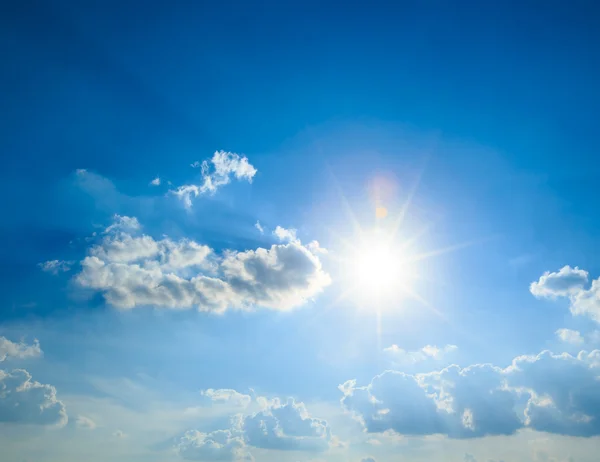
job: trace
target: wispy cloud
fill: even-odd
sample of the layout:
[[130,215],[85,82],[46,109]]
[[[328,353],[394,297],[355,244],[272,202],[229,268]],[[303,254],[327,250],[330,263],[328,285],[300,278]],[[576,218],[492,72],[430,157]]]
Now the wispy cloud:
[[455,345],[449,345],[439,348],[433,345],[428,345],[418,350],[408,351],[401,348],[394,344],[391,346],[384,349],[384,352],[388,353],[395,363],[404,364],[414,364],[431,359],[436,360],[443,360],[445,356],[457,350],[459,348]]
[[42,270],[42,271],[50,273],[54,275],[64,272],[68,272],[71,268],[75,261],[59,260],[50,260],[48,261],[37,264]]
[[245,180],[251,183],[257,171],[255,167],[249,163],[248,158],[235,153],[223,151],[216,151],[210,161],[204,161],[201,163],[197,161],[191,164],[192,167],[201,168],[201,180],[200,184],[189,184],[183,185],[169,192],[182,200],[186,208],[192,207],[192,199],[203,194],[212,194],[216,193],[218,189],[230,183],[233,177],[238,181]]

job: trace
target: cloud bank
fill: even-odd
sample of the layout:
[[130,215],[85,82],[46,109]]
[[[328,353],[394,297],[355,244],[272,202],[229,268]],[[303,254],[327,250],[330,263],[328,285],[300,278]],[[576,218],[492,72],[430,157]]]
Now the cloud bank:
[[437,372],[412,375],[394,371],[387,371],[377,376],[366,386],[358,386],[353,379],[339,386],[343,394],[342,407],[363,423],[365,431],[374,433],[392,430],[400,434],[418,436],[439,434],[454,438],[470,438],[491,435],[510,435],[523,428],[571,436],[600,436],[600,349],[589,353],[583,351],[576,357],[566,354],[556,355],[545,351],[536,356],[523,356],[515,358],[510,366],[504,369],[488,364],[479,364],[464,368],[454,365]]

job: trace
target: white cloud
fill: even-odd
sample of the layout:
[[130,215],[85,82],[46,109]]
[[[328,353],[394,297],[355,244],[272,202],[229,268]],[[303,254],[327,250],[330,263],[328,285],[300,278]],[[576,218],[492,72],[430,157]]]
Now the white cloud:
[[42,384],[32,380],[31,375],[26,370],[16,369],[11,372],[0,370],[0,422],[41,425],[56,425],[61,426],[67,423],[67,416],[65,406],[56,396],[56,390],[53,386]]
[[193,430],[187,432],[179,441],[176,448],[181,457],[188,460],[213,461],[240,461],[251,462],[255,460],[248,451],[243,438],[233,435],[231,431],[227,430],[219,430],[208,433]]
[[561,328],[555,332],[558,338],[562,341],[566,343],[576,344],[580,344],[584,343],[584,339],[580,332],[578,331],[565,328]]
[[119,429],[120,430],[116,430],[113,434],[113,436],[120,439],[124,438],[128,437],[127,436],[123,431]]
[[473,365],[462,369],[455,365],[433,373],[411,375],[394,371],[387,371],[373,378],[369,385],[360,388],[353,379],[339,386],[343,394],[342,406],[359,420],[369,433],[382,433],[389,430],[405,435],[446,435],[452,438],[469,438],[490,435],[510,435],[523,428],[551,433],[574,436],[600,436],[600,349],[590,353],[582,352],[576,357],[567,354],[555,355],[547,351],[535,356],[523,356],[515,358],[511,365],[504,369],[488,364]]
[[[278,398],[272,399],[257,396],[255,404],[261,407],[259,411],[247,414],[237,414],[232,419],[230,428],[207,433],[191,430],[176,444],[176,448],[184,458],[199,460],[253,460],[247,450],[252,447],[267,450],[321,452],[335,446],[342,446],[337,438],[332,435],[327,421],[311,416],[305,405],[290,398],[283,404]],[[228,402],[232,399],[246,405],[251,397],[229,389],[215,390],[209,389],[202,394]]]
[[240,393],[235,390],[231,389],[209,389],[201,391],[202,396],[209,398],[212,402],[219,402],[223,403],[232,404],[236,406],[247,407],[250,403],[252,398],[248,395]]
[[250,308],[255,306],[281,310],[297,307],[318,294],[330,283],[330,276],[323,271],[319,258],[298,241],[245,251],[225,251],[222,256],[215,256],[209,247],[186,239],[174,241],[166,237],[158,241],[147,235],[135,235],[120,231],[109,234],[98,244],[91,247],[81,264],[82,270],[74,279],[80,286],[102,292],[107,302],[118,308],[132,308],[138,306],[152,306],[174,308],[196,308],[202,311],[221,312],[228,308]]
[[577,267],[573,268],[567,265],[562,268],[557,272],[550,272],[546,271],[536,282],[531,283],[530,288],[531,293],[537,297],[554,298],[560,296],[567,296],[572,294],[581,290],[588,280],[588,272]]
[[264,234],[264,229],[260,223],[261,222],[257,221],[254,226],[261,234]]
[[298,403],[290,399],[283,405],[278,398],[270,401],[262,399],[264,406],[262,410],[254,414],[239,419],[238,428],[243,433],[248,444],[257,448],[281,450],[314,451],[324,451],[328,449],[332,439],[331,430],[326,421],[312,417],[303,403]]
[[293,242],[297,240],[297,238],[296,233],[297,233],[296,229],[287,229],[280,226],[277,226],[273,232],[274,235],[281,241]]
[[16,343],[0,335],[0,363],[10,358],[17,359],[35,358],[42,356],[42,351],[37,340],[31,345],[26,344],[22,342]]
[[443,360],[447,354],[450,354],[459,348],[455,345],[447,345],[441,348],[433,345],[427,345],[419,350],[409,351],[403,349],[394,344],[391,346],[384,349],[384,352],[388,353],[393,359],[394,362],[401,364],[415,364],[429,359],[438,360]]
[[96,428],[96,423],[91,419],[87,417],[81,415],[79,416],[78,416],[75,423],[80,428],[89,429],[87,430],[92,430]]
[[61,272],[68,272],[71,268],[74,263],[73,261],[57,260],[52,260],[37,264],[44,272],[48,272],[55,275],[59,274]]
[[191,167],[201,167],[202,182],[198,185],[184,185],[170,192],[183,201],[186,208],[192,207],[192,197],[196,197],[201,194],[213,194],[221,187],[230,183],[232,178],[239,180],[245,180],[251,183],[257,171],[255,167],[250,164],[247,157],[234,153],[223,151],[216,151],[210,161],[194,162]]
[[150,183],[151,186],[159,186],[161,184],[161,180],[158,176],[154,178]]
[[570,310],[573,315],[585,315],[600,323],[600,279],[593,280],[589,289],[585,289],[584,286],[588,280],[589,273],[576,267],[565,266],[557,272],[552,273],[548,272],[544,273],[537,282],[533,282],[530,287],[531,293],[537,297],[551,298],[552,299],[559,297],[568,297],[570,302]]

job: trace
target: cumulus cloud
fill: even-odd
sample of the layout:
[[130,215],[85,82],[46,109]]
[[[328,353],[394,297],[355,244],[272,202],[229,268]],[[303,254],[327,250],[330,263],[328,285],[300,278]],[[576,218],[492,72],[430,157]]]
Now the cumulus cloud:
[[151,179],[150,185],[153,186],[159,186],[161,183],[161,178],[157,176],[152,181]]
[[457,350],[459,348],[455,345],[449,345],[439,348],[434,345],[427,345],[419,350],[409,351],[403,349],[394,344],[391,346],[384,349],[384,351],[392,357],[395,363],[404,364],[414,364],[431,359],[436,360],[443,360],[445,356]]
[[387,371],[373,378],[368,386],[358,386],[353,379],[339,386],[343,394],[342,406],[361,422],[368,432],[376,433],[392,430],[404,435],[425,435],[440,434],[455,438],[469,438],[490,435],[510,435],[522,428],[573,436],[587,436],[600,435],[600,349],[589,353],[581,352],[576,358],[567,354],[555,355],[547,351],[535,356],[516,357],[510,366],[504,369],[488,364],[480,364],[462,368],[454,365],[433,373],[411,375],[395,371]]
[[26,370],[16,369],[11,372],[0,370],[0,422],[42,425],[64,425],[67,421],[67,416],[65,406],[56,396],[56,389],[52,386],[33,381],[31,375]]
[[78,416],[75,423],[76,423],[77,427],[85,429],[92,430],[96,428],[96,423],[91,419],[87,417],[81,415],[79,416]]
[[560,328],[555,333],[560,340],[566,343],[576,344],[580,344],[584,343],[584,339],[580,332],[578,331],[565,328]]
[[192,198],[202,194],[213,194],[221,187],[230,183],[233,177],[238,181],[245,180],[251,183],[258,170],[250,164],[246,156],[241,156],[237,153],[222,151],[216,151],[210,161],[194,162],[191,167],[201,167],[202,182],[198,185],[184,185],[170,192],[183,201],[186,208],[192,207]]
[[560,297],[568,297],[570,302],[570,310],[573,315],[584,315],[590,317],[596,322],[600,322],[600,279],[593,280],[589,289],[584,288],[588,280],[589,273],[576,267],[565,266],[558,271],[553,273],[547,272],[542,275],[538,281],[534,282],[530,285],[530,290],[532,294],[539,298],[547,298],[554,299]]
[[44,272],[52,273],[50,274],[56,275],[62,272],[68,272],[71,268],[74,263],[73,261],[59,260],[51,260],[37,264]]
[[235,390],[231,389],[209,389],[201,391],[202,396],[209,398],[212,402],[232,404],[233,405],[245,407],[249,405],[252,398],[248,395],[240,393]]
[[215,461],[242,461],[251,462],[255,460],[249,452],[243,438],[235,435],[229,430],[219,430],[208,433],[193,430],[187,432],[179,441],[176,448],[181,457],[188,460]]
[[[194,460],[253,460],[248,450],[251,447],[270,450],[322,452],[335,445],[339,445],[339,441],[332,435],[328,422],[311,416],[304,404],[290,398],[284,403],[277,398],[271,400],[263,397],[257,397],[255,403],[260,407],[259,411],[247,414],[239,413],[232,418],[230,428],[206,433],[193,430],[186,433],[176,444],[176,449],[182,457]],[[228,402],[232,400],[247,405],[251,398],[234,390],[226,389],[215,390],[210,388],[202,393],[216,401]]]
[[540,277],[538,281],[531,283],[530,288],[531,293],[537,297],[546,297],[551,298],[561,296],[567,296],[582,289],[588,280],[588,272],[580,269],[577,267],[573,268],[567,265],[562,268],[557,272],[546,272]]
[[270,401],[263,400],[265,407],[259,412],[240,419],[238,426],[248,444],[258,448],[282,450],[317,451],[327,450],[332,439],[331,431],[326,421],[312,417],[303,403],[299,403],[290,398],[284,405],[278,398]]
[[31,346],[22,342],[16,343],[0,335],[0,362],[2,362],[9,358],[20,359],[41,357],[42,353],[39,343],[36,339]]
[[202,311],[222,312],[228,308],[248,309],[256,306],[281,310],[297,307],[318,294],[330,283],[330,276],[323,271],[320,259],[298,240],[265,248],[243,251],[225,251],[222,256],[216,256],[209,247],[187,239],[174,241],[166,237],[158,241],[147,235],[140,235],[123,231],[118,227],[111,230],[100,243],[92,246],[81,263],[82,270],[74,279],[79,286],[101,292],[108,303],[116,307],[126,309],[138,306],[151,306],[173,308],[196,308]]

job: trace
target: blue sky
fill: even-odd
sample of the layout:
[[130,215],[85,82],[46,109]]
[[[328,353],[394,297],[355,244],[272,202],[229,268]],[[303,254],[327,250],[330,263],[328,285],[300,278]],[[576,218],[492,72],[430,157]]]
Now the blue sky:
[[0,15],[0,44],[4,60],[1,124],[0,224],[0,444],[7,461],[308,461],[592,462],[600,440],[600,326],[600,224],[596,212],[598,79],[600,71],[594,45],[600,41],[594,2],[377,2],[367,5],[320,2],[284,3],[90,2],[18,2]]

